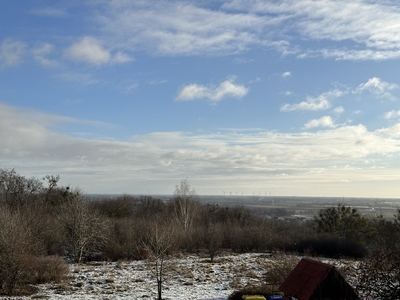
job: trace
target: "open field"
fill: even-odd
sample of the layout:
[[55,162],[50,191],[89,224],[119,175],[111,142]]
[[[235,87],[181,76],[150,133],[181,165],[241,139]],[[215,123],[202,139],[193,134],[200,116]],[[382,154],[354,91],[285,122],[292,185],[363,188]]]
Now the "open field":
[[[257,214],[268,216],[285,217],[294,217],[302,219],[311,219],[321,209],[334,206],[341,204],[355,208],[365,217],[374,217],[381,215],[390,220],[400,207],[400,198],[367,198],[333,197],[307,197],[285,196],[251,195],[253,196],[243,195],[227,195],[198,195],[198,198],[201,203],[215,204],[223,207],[229,207],[242,206]],[[172,198],[172,195],[151,195],[152,197],[162,199],[166,201]],[[105,195],[90,195],[95,199],[105,197]]]
[[210,203],[217,203],[221,206],[243,206],[258,214],[263,214],[267,215],[273,213],[278,216],[283,216],[285,209],[287,212],[287,216],[293,216],[301,218],[312,218],[321,209],[341,204],[355,208],[363,215],[367,217],[373,217],[378,215],[382,215],[387,218],[392,218],[394,214],[400,206],[400,199],[357,198],[313,197],[298,197],[276,196],[240,196],[226,195],[224,196],[199,196],[201,202]]
[[[231,254],[227,253],[217,257],[214,263],[210,263],[209,259],[201,255],[191,255],[171,258],[166,261],[167,269],[163,286],[163,299],[186,300],[190,299],[205,300],[226,300],[232,292],[248,285],[258,286],[265,282],[267,275],[278,267],[285,265],[290,266],[290,273],[301,257],[278,254],[272,255],[265,253]],[[157,282],[151,269],[146,260],[140,261],[104,262],[96,262],[85,264],[71,264],[68,280],[61,284],[52,283],[40,285],[38,294],[28,297],[9,297],[0,299],[58,299],[62,300],[77,299],[85,300],[90,299],[156,299],[157,291]],[[345,275],[350,284],[354,284],[356,277],[354,270],[354,261],[346,260],[320,259],[321,261],[334,265]]]

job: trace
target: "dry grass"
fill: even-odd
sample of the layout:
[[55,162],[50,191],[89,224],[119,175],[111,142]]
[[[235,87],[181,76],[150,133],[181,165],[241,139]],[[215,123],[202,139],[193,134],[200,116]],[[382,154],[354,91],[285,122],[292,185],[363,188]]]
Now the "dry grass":
[[46,257],[41,257],[37,258],[37,265],[36,272],[37,274],[36,283],[42,283],[53,282],[60,283],[66,279],[69,271],[69,267],[67,263],[60,257],[56,256],[50,256]]

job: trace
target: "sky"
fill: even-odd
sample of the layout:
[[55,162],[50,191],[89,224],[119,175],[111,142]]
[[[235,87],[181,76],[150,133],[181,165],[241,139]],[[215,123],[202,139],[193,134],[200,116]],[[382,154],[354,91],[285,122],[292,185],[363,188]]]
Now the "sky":
[[78,187],[87,193],[134,194],[171,194],[182,179],[187,179],[198,194],[232,195],[315,196],[400,198],[400,3],[396,0],[278,0],[196,0],[145,1],[110,0],[106,1],[2,0],[0,7],[0,169],[13,169],[27,177],[42,177],[47,174],[60,175],[60,184]]

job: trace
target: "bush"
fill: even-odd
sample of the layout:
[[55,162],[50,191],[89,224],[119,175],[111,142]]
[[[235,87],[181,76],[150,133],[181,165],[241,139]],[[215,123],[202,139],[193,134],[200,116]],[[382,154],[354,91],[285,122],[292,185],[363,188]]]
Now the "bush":
[[70,192],[65,202],[61,207],[60,220],[66,233],[67,248],[74,261],[79,263],[85,260],[90,260],[100,255],[107,242],[106,237],[108,236],[107,232],[108,228],[106,219],[99,214],[97,210],[91,209],[81,194],[79,190]]
[[44,257],[37,257],[36,259],[35,276],[32,281],[32,283],[39,284],[51,282],[61,283],[67,276],[69,271],[69,267],[67,263],[60,257],[56,256],[46,256]]
[[100,212],[100,214],[109,218],[121,218],[132,217],[134,214],[135,198],[131,196],[125,195],[114,199],[113,198],[90,202],[89,206],[94,209]]
[[393,247],[382,247],[379,249],[375,249],[365,260],[361,261],[358,267],[359,276],[358,277],[357,289],[365,293],[370,293],[375,295],[379,295],[379,299],[385,300],[400,299],[400,288],[399,284],[400,276],[400,246],[398,245]]
[[26,270],[29,269],[31,249],[31,233],[26,223],[21,216],[18,211],[12,211],[6,207],[2,206],[0,210],[0,291],[1,293],[10,295],[15,293],[18,289],[26,283]]
[[312,255],[331,257],[335,258],[342,257],[360,258],[364,257],[367,253],[366,248],[353,240],[346,239],[333,236],[322,236],[304,240],[293,246],[294,250],[298,251],[300,253],[308,253]]
[[141,245],[140,240],[141,236],[140,236],[139,232],[143,232],[143,230],[136,220],[132,218],[125,218],[123,219],[113,219],[109,225],[110,227],[108,231],[109,233],[108,242],[104,248],[104,254],[107,259],[113,261],[131,259],[140,259],[140,253],[139,249]]
[[289,256],[283,256],[275,258],[274,263],[270,262],[264,267],[267,269],[266,276],[266,283],[270,285],[280,286],[286,278],[295,267],[298,264],[299,260],[297,257]]

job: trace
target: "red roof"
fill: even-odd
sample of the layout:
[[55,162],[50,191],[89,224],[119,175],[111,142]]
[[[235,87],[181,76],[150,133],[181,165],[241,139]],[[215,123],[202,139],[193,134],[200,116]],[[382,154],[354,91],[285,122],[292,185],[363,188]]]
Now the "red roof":
[[331,265],[325,264],[321,262],[313,260],[307,258],[303,258],[285,280],[280,287],[280,290],[300,300],[309,300],[312,295],[317,288],[328,275],[334,267]]

